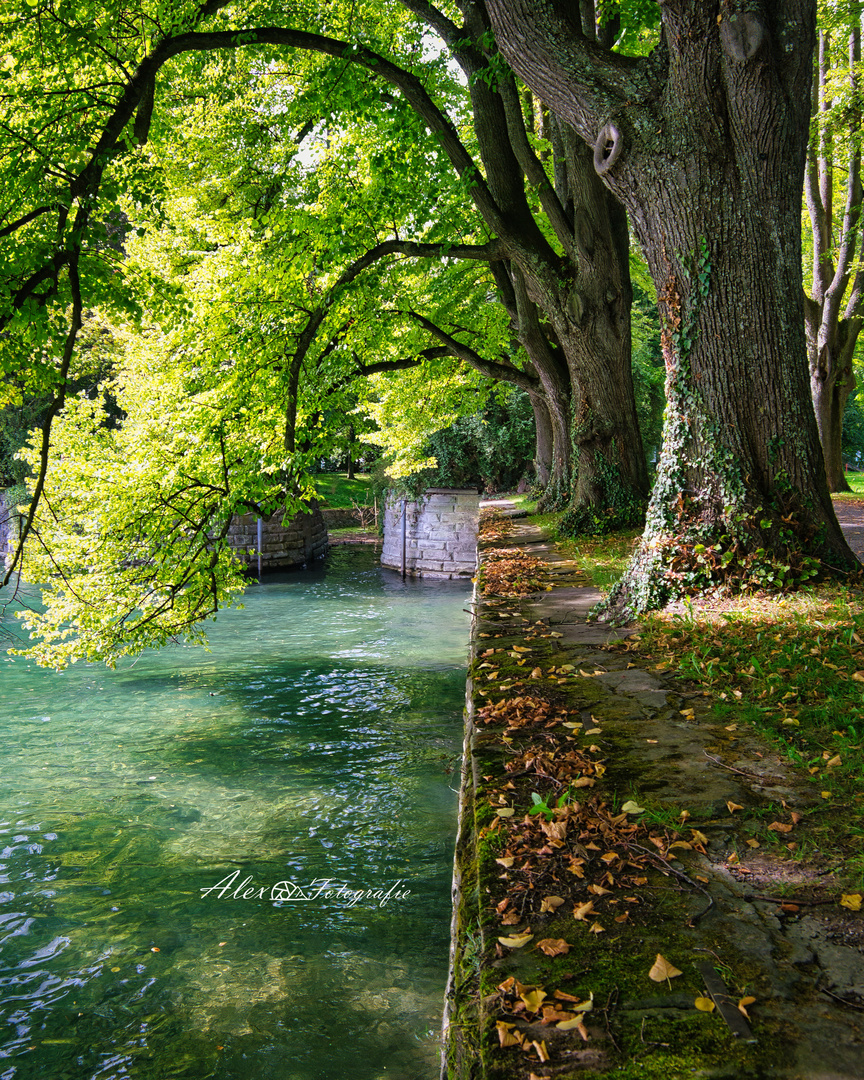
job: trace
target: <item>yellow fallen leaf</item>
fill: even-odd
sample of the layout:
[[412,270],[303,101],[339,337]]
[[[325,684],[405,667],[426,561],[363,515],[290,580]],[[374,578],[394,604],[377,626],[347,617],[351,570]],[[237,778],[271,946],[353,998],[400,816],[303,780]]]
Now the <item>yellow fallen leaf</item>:
[[833,794],[829,791],[822,791],[820,794],[823,799],[827,800],[831,798]]
[[837,754],[830,758],[826,763],[826,767],[831,768],[840,766],[842,763],[841,755]]
[[728,865],[736,865],[740,862],[737,853],[733,852],[728,856],[726,861]]
[[743,805],[737,804],[730,800],[731,801],[727,801],[727,807],[731,813],[735,813],[733,812],[744,809]]
[[596,782],[594,778],[586,777],[583,776],[574,781],[572,781],[570,786],[574,788],[578,788],[591,787],[595,786]]
[[658,952],[655,962],[649,972],[649,978],[656,982],[662,982],[668,979],[682,975],[684,973],[675,967],[660,954]]
[[511,868],[514,862],[514,857],[510,856],[500,858],[496,858],[495,862],[506,868]]
[[703,844],[708,844],[708,839],[702,832],[697,829],[690,828],[692,835],[691,839],[695,842]]
[[513,816],[515,812],[514,808],[510,807],[505,807],[496,810],[496,814],[500,817],[505,818]]
[[585,920],[588,914],[593,912],[594,908],[593,901],[588,901],[588,902],[578,905],[574,911],[574,918],[577,920]]
[[538,988],[536,988],[519,995],[521,999],[525,1004],[527,1009],[531,1012],[538,1012],[547,995],[545,991]]
[[521,653],[528,653],[532,652],[532,648],[515,645],[513,647],[513,651]]
[[755,849],[760,847],[760,843],[756,840],[751,838],[746,841],[747,846]]
[[595,921],[589,929],[589,932],[596,934],[599,934],[605,932],[605,928],[598,922]]
[[529,932],[524,934],[511,936],[499,937],[497,941],[509,948],[521,948],[529,941],[533,939],[534,934]]
[[542,677],[542,672],[539,667],[535,667],[531,672],[529,677],[532,679],[538,679]]
[[864,671],[857,671],[851,676],[853,680],[860,682],[864,682]]
[[598,896],[608,895],[612,891],[597,884],[592,884],[587,887],[587,891],[588,891]]
[[862,904],[862,894],[856,893],[854,894],[843,894],[840,901],[840,905],[853,911],[857,911],[861,910]]
[[537,947],[547,955],[552,957],[560,955],[565,955],[569,952],[570,946],[564,939],[556,939],[546,938],[537,942]]
[[715,1008],[715,1003],[710,998],[702,997],[697,997],[694,1003],[697,1010],[705,1012],[712,1012]]
[[747,1006],[751,1005],[756,1002],[756,998],[752,996],[746,996],[741,998],[738,1004],[738,1009],[743,1015],[749,1019],[749,1014],[747,1011]]
[[629,800],[622,805],[621,809],[624,813],[631,814],[645,813],[645,809],[640,806],[633,800]]
[[551,895],[544,898],[541,902],[540,913],[553,912],[564,903],[564,899],[559,896]]
[[593,677],[593,674],[582,669],[579,669],[579,675],[585,678],[589,678]]

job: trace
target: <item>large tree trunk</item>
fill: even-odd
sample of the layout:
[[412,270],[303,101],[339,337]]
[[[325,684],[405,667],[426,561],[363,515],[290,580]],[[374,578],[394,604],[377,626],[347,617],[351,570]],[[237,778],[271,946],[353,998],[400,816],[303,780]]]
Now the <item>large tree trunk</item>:
[[665,44],[643,61],[600,55],[556,0],[487,0],[500,45],[519,75],[593,146],[595,169],[627,208],[657,288],[667,373],[668,404],[662,453],[642,544],[613,599],[623,614],[648,609],[683,591],[719,584],[777,586],[813,574],[817,559],[841,571],[857,565],[833,514],[808,386],[801,279],[800,203],[809,124],[809,86],[815,27],[815,5],[802,0],[754,13],[688,0],[669,0],[661,6]]
[[553,434],[550,416],[543,394],[530,393],[529,396],[533,411],[535,423],[535,453],[534,462],[536,482],[539,486],[545,488],[551,480],[553,460]]
[[564,306],[549,303],[552,320],[568,360],[574,391],[573,413],[574,489],[564,528],[571,533],[592,532],[642,523],[648,492],[647,464],[636,412],[631,363],[631,323],[632,289],[629,266],[629,235],[625,208],[603,185],[594,171],[591,153],[570,129],[562,132],[578,256]]
[[[503,216],[496,226],[508,256],[502,263],[510,277],[510,286],[497,282],[504,303],[512,287],[514,332],[527,351],[544,386],[556,430],[566,402],[570,430],[556,433],[555,469],[543,504],[548,507],[570,504],[573,531],[625,524],[641,513],[648,493],[647,468],[636,414],[631,375],[629,241],[625,210],[596,177],[590,156],[566,125],[559,125],[553,147],[555,186],[551,184],[527,137],[524,112],[515,80],[503,72],[494,88],[488,83],[488,57],[464,38],[454,52],[470,80],[475,130],[489,188]],[[481,0],[464,0],[465,29],[474,42],[482,42],[490,24]],[[535,188],[561,256],[540,231],[526,199],[525,181]],[[562,359],[569,377],[566,394],[545,382],[545,373],[559,366]]]

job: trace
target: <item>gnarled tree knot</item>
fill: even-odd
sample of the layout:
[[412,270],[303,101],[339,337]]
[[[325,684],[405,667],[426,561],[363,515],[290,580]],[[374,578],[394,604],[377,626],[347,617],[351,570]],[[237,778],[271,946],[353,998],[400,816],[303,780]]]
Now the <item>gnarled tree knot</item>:
[[600,131],[595,143],[593,161],[597,175],[602,176],[610,170],[620,156],[624,143],[623,136],[617,125],[609,121]]

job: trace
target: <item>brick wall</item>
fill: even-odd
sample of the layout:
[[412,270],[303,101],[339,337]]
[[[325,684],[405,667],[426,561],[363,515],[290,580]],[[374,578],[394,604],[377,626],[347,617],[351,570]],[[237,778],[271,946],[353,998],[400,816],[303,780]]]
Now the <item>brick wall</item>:
[[[476,489],[453,489],[431,488],[417,501],[407,502],[406,539],[406,570],[410,575],[454,578],[472,576],[476,569],[479,499]],[[385,509],[382,565],[401,570],[402,556],[402,500],[389,500]]]

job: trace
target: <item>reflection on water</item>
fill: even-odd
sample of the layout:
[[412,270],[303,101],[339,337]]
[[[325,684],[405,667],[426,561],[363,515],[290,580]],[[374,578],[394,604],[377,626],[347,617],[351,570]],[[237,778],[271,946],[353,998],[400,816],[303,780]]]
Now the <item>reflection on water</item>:
[[[283,576],[249,590],[245,610],[221,614],[210,635],[212,651],[172,649],[115,670],[78,665],[59,675],[0,657],[0,1080],[160,1078],[407,1080],[434,1076],[448,946],[450,866],[455,825],[454,760],[458,753],[467,631],[465,584],[405,582],[376,566],[371,550],[339,548],[325,568]],[[348,896],[349,890],[396,890],[389,900]]]

